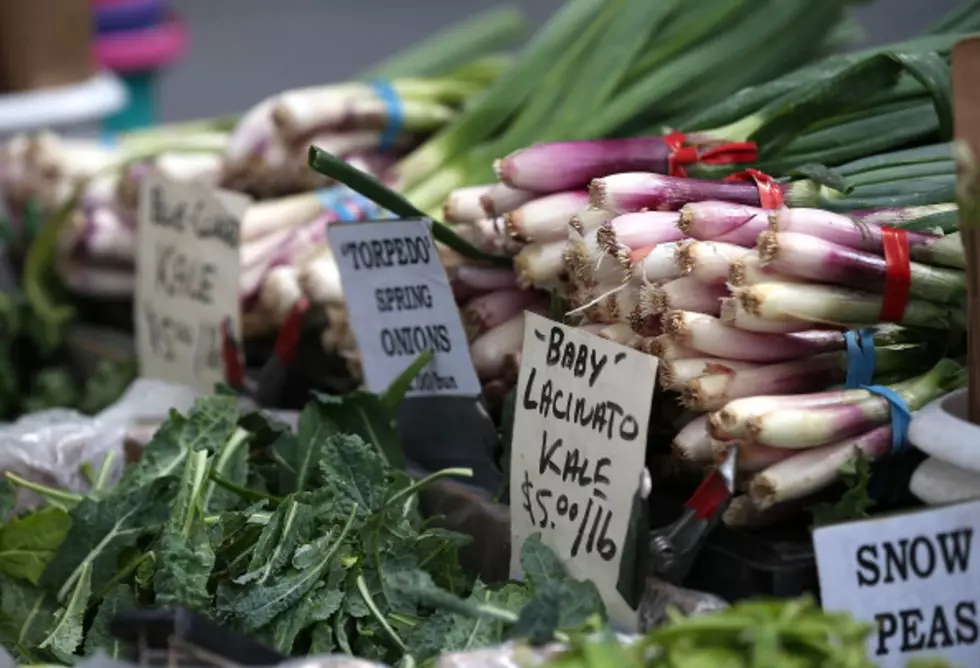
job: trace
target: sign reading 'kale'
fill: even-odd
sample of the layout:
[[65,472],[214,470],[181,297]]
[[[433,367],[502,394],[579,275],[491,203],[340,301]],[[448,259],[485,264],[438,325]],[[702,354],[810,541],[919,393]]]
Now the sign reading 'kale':
[[977,622],[980,598],[980,573],[973,544],[980,527],[980,501],[907,514],[822,528],[814,533],[823,606],[827,609],[848,611],[856,617],[874,624],[875,630],[869,642],[869,652],[880,667],[903,666],[912,658],[940,657],[961,665],[980,665],[980,627]]

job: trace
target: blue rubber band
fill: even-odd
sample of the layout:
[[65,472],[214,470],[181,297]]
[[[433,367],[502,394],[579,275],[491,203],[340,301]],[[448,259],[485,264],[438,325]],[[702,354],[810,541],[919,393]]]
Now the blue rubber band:
[[341,186],[318,190],[316,194],[324,210],[336,214],[339,222],[354,222],[379,217],[382,210],[374,203],[356,192]]
[[403,129],[404,115],[402,103],[399,95],[391,83],[385,80],[373,80],[371,85],[376,94],[386,104],[387,124],[382,133],[379,148],[383,153],[391,149]]
[[891,409],[890,413],[892,434],[892,452],[896,453],[902,450],[907,441],[907,435],[911,419],[911,413],[904,398],[894,390],[886,386],[876,385],[868,385],[861,388],[885,398],[890,405]]
[[102,132],[99,137],[99,145],[105,148],[116,148],[118,145],[118,138],[116,134],[111,132]]
[[871,383],[875,374],[876,362],[874,339],[874,330],[870,328],[864,328],[858,331],[852,330],[845,332],[847,360],[846,380],[845,385],[847,389],[856,389]]

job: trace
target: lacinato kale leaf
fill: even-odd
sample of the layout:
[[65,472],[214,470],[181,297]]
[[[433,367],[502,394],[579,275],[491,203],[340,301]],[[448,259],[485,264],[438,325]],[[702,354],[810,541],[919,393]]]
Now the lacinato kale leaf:
[[[364,411],[373,404],[358,393],[349,405],[358,415],[343,417],[344,397],[317,397],[303,412],[295,435],[257,413],[242,416],[232,396],[201,398],[185,416],[174,412],[118,484],[64,504],[66,510],[49,505],[0,525],[0,643],[25,663],[67,663],[100,650],[119,658],[124,649],[109,633],[110,619],[134,607],[185,607],[214,619],[287,655],[340,651],[391,664],[428,661],[444,651],[470,649],[516,637],[534,640],[555,639],[603,614],[594,586],[568,579],[557,557],[536,537],[526,542],[522,561],[529,582],[491,589],[463,573],[457,553],[471,538],[431,526],[419,513],[416,492],[442,473],[416,482],[390,464],[387,417],[379,424]],[[0,500],[14,496],[8,486],[0,488]]]

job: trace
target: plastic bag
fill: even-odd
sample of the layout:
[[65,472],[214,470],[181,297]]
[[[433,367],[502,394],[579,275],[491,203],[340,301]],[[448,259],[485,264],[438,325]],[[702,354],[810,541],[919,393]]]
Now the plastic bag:
[[[69,409],[53,409],[26,415],[14,422],[0,427],[0,470],[12,472],[33,482],[78,492],[87,491],[89,483],[81,468],[87,463],[96,470],[100,469],[108,452],[115,451],[118,456],[110,463],[109,480],[114,482],[121,473],[123,464],[123,444],[127,430],[141,424],[162,422],[173,407],[182,412],[188,410],[200,393],[190,388],[150,379],[136,379],[117,402],[94,417],[84,415]],[[36,498],[26,493],[18,498],[18,506],[31,505]]]

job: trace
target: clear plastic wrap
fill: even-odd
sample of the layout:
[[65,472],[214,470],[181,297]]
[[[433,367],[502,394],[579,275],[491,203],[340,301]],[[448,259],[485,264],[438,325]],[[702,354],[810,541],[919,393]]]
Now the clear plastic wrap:
[[[98,470],[111,450],[119,455],[111,463],[110,480],[116,480],[123,466],[123,446],[127,430],[140,425],[162,422],[172,407],[183,412],[190,408],[199,393],[189,388],[149,379],[136,379],[117,402],[94,417],[84,415],[72,410],[54,409],[26,415],[14,422],[0,426],[0,470],[12,472],[33,482],[79,492],[85,492],[89,483],[82,470],[84,463]],[[18,498],[18,505],[30,505],[31,494]]]

